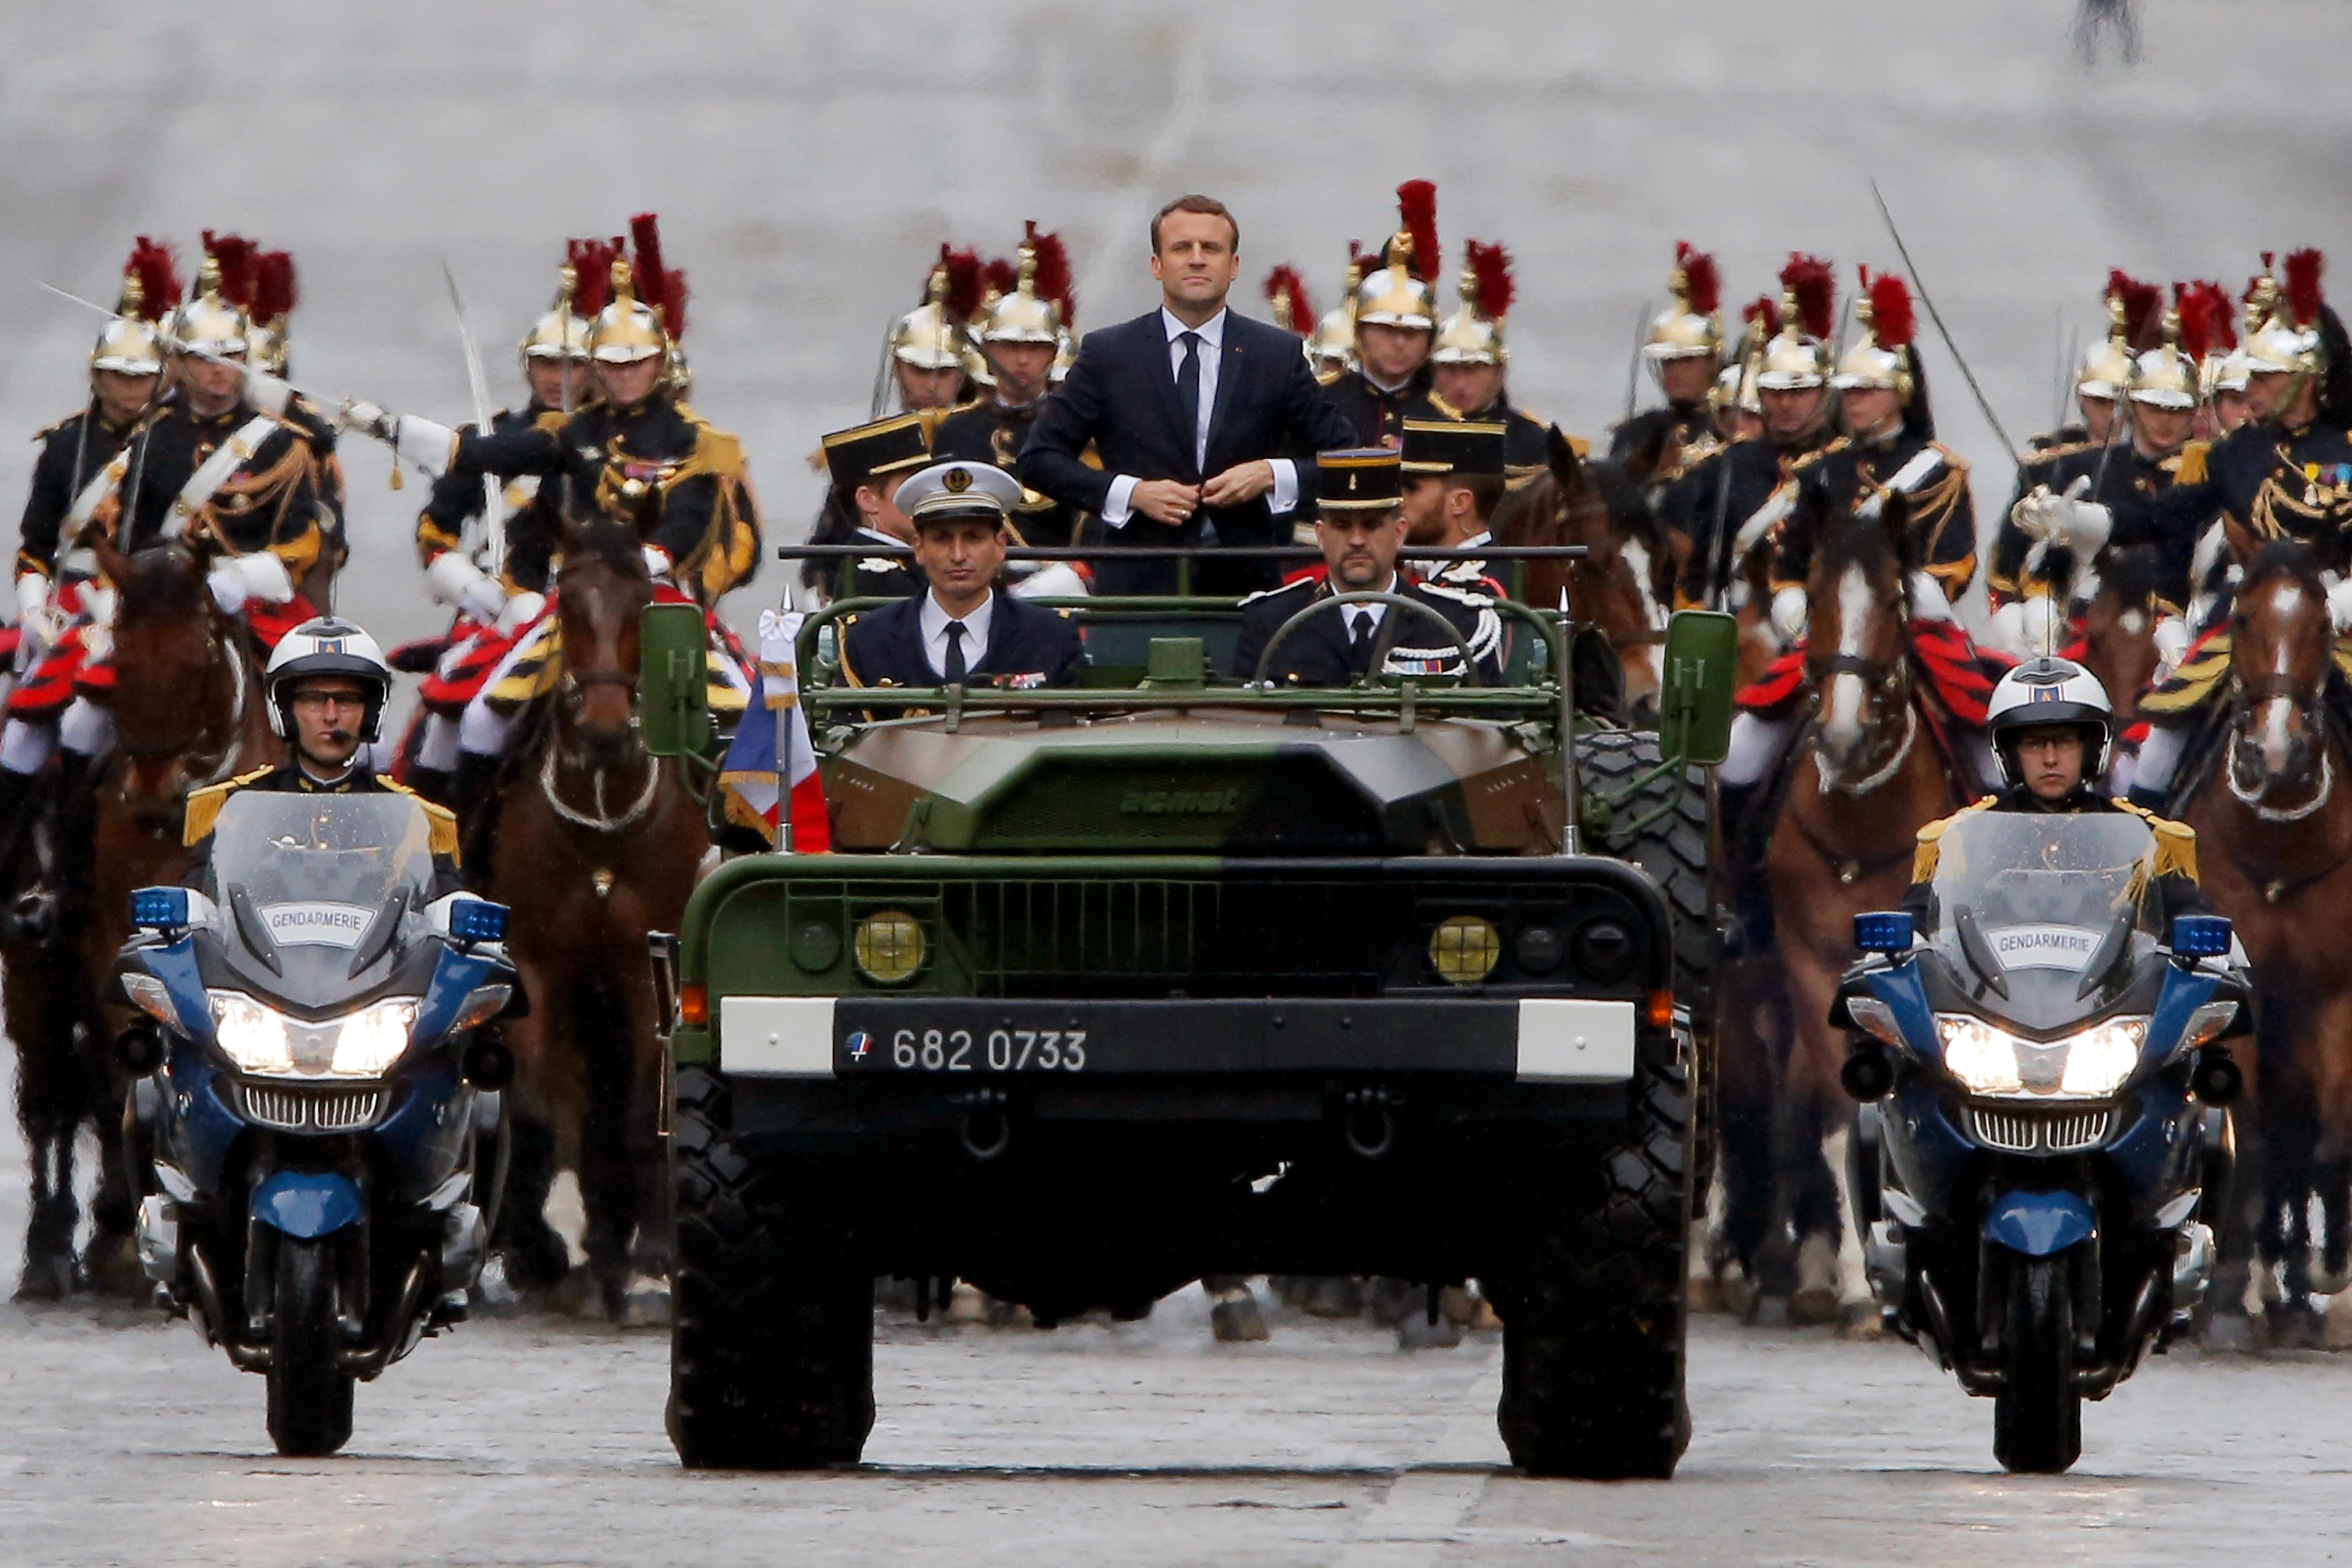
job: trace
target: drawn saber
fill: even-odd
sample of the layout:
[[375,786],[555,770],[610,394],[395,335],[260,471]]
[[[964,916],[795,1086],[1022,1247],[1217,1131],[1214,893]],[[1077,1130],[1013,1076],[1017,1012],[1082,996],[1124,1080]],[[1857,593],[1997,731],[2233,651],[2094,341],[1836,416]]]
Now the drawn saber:
[[1870,189],[1880,215],[1903,262],[1912,286],[1964,378],[1980,411],[2013,462],[2021,448],[2008,436],[1972,370],[1961,353],[1938,312],[1874,179],[1870,182]]
[[[442,271],[457,319],[466,358],[476,429],[485,436],[493,433],[486,373],[462,293],[450,267],[444,260]],[[488,570],[493,580],[503,577],[506,539],[506,512],[501,482],[497,476],[485,474],[481,481]]]

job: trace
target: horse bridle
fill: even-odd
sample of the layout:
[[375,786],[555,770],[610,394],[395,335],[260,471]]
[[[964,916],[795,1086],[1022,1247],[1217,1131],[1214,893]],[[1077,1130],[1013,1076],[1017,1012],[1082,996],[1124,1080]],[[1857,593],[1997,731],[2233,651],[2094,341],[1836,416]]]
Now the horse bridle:
[[[2305,691],[2286,673],[2273,671],[2253,678],[2238,677],[2240,709],[2231,729],[2231,744],[2221,761],[2224,779],[2232,795],[2265,821],[2292,822],[2309,817],[2325,806],[2331,797],[2334,780],[2324,703],[2324,682],[2320,692]],[[2281,808],[2265,805],[2265,789],[2249,790],[2240,784],[2234,756],[2237,745],[2248,737],[2242,727],[2261,706],[2276,700],[2287,700],[2316,739],[2320,765],[2318,780],[2312,800],[2297,807]]]
[[[1808,674],[1815,685],[1815,710],[1807,738],[1808,745],[1819,735],[1819,694],[1826,688],[1830,677],[1847,674],[1862,679],[1872,691],[1888,695],[1903,685],[1907,673],[1907,650],[1888,662],[1874,662],[1860,654],[1834,653],[1817,673],[1809,666]],[[1885,763],[1855,781],[1833,780],[1825,770],[1821,775],[1822,792],[1857,796],[1872,792],[1890,780],[1906,761],[1918,734],[1918,716],[1914,704],[1906,701],[1902,706],[1905,726],[1902,738]]]
[[[615,816],[604,803],[604,783],[610,768],[593,764],[583,764],[589,776],[595,805],[593,812],[579,810],[562,800],[557,782],[563,758],[560,726],[556,743],[546,747],[539,773],[541,791],[556,816],[572,825],[604,833],[619,832],[636,824],[652,807],[663,776],[660,759],[640,754],[646,765],[644,785],[635,799]],[[637,672],[623,669],[579,673],[567,663],[557,686],[565,699],[567,716],[576,716],[587,691],[601,686],[620,687],[629,695],[633,707],[641,679]]]

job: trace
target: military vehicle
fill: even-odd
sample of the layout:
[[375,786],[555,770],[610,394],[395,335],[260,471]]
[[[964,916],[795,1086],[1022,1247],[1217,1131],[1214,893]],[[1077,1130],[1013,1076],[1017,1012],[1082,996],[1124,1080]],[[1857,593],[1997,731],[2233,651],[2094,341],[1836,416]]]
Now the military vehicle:
[[[1706,952],[1705,765],[1719,760],[1730,718],[1729,618],[1685,613],[1665,633],[1663,734],[1614,730],[1572,712],[1571,638],[1560,616],[1507,603],[1514,671],[1500,688],[1411,678],[1314,691],[1211,677],[1238,623],[1234,600],[1055,601],[1082,626],[1089,654],[1080,687],[1053,690],[842,688],[822,652],[826,627],[883,601],[846,601],[811,618],[801,637],[803,692],[832,813],[833,853],[746,853],[713,871],[656,963],[677,1009],[669,1048],[677,1259],[670,1436],[688,1466],[790,1469],[856,1462],[872,1424],[875,1280],[904,1276],[929,1301],[960,1278],[1046,1323],[1151,1301],[1209,1273],[1383,1276],[1438,1286],[1477,1279],[1504,1320],[1500,1430],[1514,1461],[1532,1474],[1666,1477],[1687,1442],[1683,1308],[1696,1048],[1675,990],[1700,988]],[[698,744],[701,627],[692,610],[647,612],[644,698],[648,745],[677,752]]]

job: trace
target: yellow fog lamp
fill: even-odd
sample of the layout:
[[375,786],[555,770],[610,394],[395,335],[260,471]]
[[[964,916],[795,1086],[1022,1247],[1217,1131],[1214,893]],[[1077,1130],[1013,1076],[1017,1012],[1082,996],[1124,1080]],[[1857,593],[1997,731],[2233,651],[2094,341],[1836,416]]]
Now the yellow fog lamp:
[[1430,940],[1429,956],[1433,968],[1444,980],[1454,985],[1471,985],[1484,980],[1496,966],[1501,950],[1501,937],[1494,925],[1483,917],[1465,915],[1448,917],[1436,926]]
[[921,924],[916,917],[902,911],[887,910],[866,916],[856,926],[853,946],[856,968],[868,978],[881,985],[898,985],[913,977],[922,967],[926,955],[926,941]]

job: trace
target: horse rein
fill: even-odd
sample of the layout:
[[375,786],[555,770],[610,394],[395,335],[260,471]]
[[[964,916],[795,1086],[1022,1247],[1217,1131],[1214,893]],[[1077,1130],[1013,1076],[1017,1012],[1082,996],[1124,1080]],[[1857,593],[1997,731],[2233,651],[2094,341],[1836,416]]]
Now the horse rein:
[[[658,792],[663,771],[659,760],[639,753],[646,765],[644,785],[635,799],[615,816],[605,804],[605,782],[612,769],[592,764],[577,764],[587,770],[595,804],[592,812],[574,808],[562,799],[557,782],[563,748],[561,744],[550,744],[543,751],[539,780],[542,794],[556,815],[568,824],[599,833],[618,833],[634,826],[650,811]],[[557,684],[571,713],[576,714],[585,692],[599,686],[620,687],[629,695],[633,709],[640,680],[636,672],[615,670],[580,673],[567,666]],[[556,740],[560,742],[563,729],[559,726]]]
[[[2303,690],[2285,673],[2273,672],[2250,681],[2239,676],[2240,722],[2232,724],[2231,755],[2222,758],[2222,770],[2231,793],[2262,821],[2275,823],[2298,822],[2318,812],[2331,799],[2334,780],[2327,727],[2320,695]],[[2262,706],[2276,700],[2288,700],[2319,740],[2320,777],[2314,798],[2300,806],[2283,808],[2265,805],[2267,789],[2248,789],[2240,783],[2234,755],[2237,744],[2247,737],[2239,726]]]

